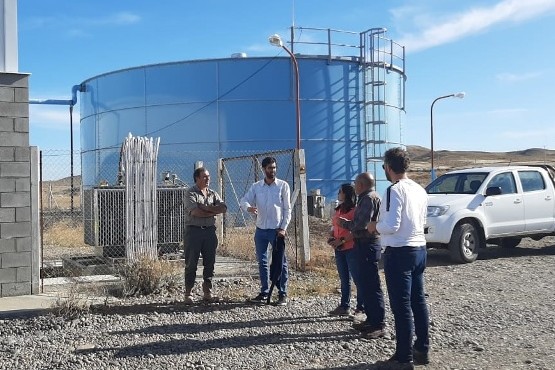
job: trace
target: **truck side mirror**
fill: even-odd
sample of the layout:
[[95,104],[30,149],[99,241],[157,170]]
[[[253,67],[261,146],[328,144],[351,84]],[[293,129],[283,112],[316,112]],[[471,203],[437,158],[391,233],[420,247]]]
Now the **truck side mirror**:
[[485,195],[488,196],[493,196],[502,194],[502,192],[501,187],[500,187],[497,186],[487,187]]

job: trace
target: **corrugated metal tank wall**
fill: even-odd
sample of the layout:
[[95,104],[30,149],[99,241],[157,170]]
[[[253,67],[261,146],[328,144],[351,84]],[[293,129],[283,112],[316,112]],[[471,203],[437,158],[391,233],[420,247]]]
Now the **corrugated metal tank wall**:
[[[296,139],[294,85],[289,57],[271,58],[233,58],[191,61],[143,66],[100,75],[84,81],[85,91],[81,93],[81,140],[83,185],[87,187],[96,186],[104,179],[113,184],[117,176],[120,145],[129,132],[137,136],[160,137],[159,173],[169,169],[191,184],[193,162],[201,159],[211,171],[216,172],[218,158],[294,148]],[[334,200],[340,183],[352,181],[359,172],[367,170],[366,129],[364,120],[363,85],[361,66],[357,61],[311,57],[299,57],[302,142],[306,157],[308,190],[319,188],[329,201]],[[388,123],[387,141],[400,142],[400,114],[396,108]],[[393,77],[388,87],[393,97],[398,94],[400,77]],[[377,171],[378,179],[382,171]]]

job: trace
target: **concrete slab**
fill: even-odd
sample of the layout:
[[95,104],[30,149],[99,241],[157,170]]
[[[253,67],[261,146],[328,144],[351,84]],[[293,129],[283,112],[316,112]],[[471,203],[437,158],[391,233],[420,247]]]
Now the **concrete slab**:
[[[20,317],[30,317],[46,313],[51,310],[56,301],[65,287],[69,288],[72,284],[81,283],[105,282],[108,283],[118,281],[118,277],[111,275],[91,275],[70,278],[60,277],[43,279],[42,284],[44,293],[33,295],[27,295],[11,297],[4,297],[0,298],[0,319]],[[224,278],[228,279],[240,277],[250,277],[258,275],[258,268],[255,262],[244,261],[229,257],[218,256],[216,261],[215,270],[215,279]],[[199,267],[197,271],[197,279],[202,280],[202,258],[199,262]]]
[[18,317],[27,317],[48,312],[56,301],[58,295],[53,293],[43,293],[35,295],[28,295],[12,297],[4,297],[0,298],[0,319]]

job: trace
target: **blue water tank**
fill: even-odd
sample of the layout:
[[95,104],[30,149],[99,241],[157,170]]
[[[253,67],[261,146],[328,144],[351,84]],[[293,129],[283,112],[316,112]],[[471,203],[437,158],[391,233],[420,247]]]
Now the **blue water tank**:
[[[102,179],[114,184],[117,174],[121,143],[130,132],[135,136],[161,137],[158,172],[171,171],[191,184],[193,163],[200,160],[215,174],[219,158],[296,148],[296,118],[295,76],[289,56],[274,57],[246,57],[185,61],[141,66],[99,75],[83,82],[85,88],[81,95],[81,142],[82,180],[85,187],[97,186]],[[300,80],[301,142],[306,158],[307,190],[318,189],[330,201],[335,199],[339,185],[351,181],[362,171],[373,171],[378,181],[378,191],[382,192],[387,184],[381,166],[381,157],[387,148],[401,144],[401,123],[404,110],[404,68],[387,62],[394,59],[368,57],[357,53],[351,56],[297,54]]]

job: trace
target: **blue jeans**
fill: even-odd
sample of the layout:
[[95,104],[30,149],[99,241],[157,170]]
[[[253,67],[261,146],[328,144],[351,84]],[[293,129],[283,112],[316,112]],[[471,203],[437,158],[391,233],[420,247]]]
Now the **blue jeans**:
[[396,355],[399,362],[407,362],[412,360],[413,334],[413,328],[416,338],[413,348],[424,353],[428,353],[429,347],[429,318],[424,289],[424,271],[426,266],[427,256],[426,246],[421,247],[387,247],[384,256],[384,269],[391,307],[395,321],[396,343]]
[[[265,295],[269,294],[269,281],[268,246],[269,244],[274,248],[277,233],[277,229],[264,229],[256,228],[254,239],[257,259],[259,267],[259,273],[261,285],[261,293]],[[286,295],[287,291],[288,269],[286,258],[284,258],[283,268],[279,286],[277,287],[280,296]]]
[[372,239],[355,239],[355,245],[354,249],[356,258],[358,261],[358,281],[357,285],[358,291],[357,293],[362,296],[362,300],[364,305],[364,310],[367,317],[366,321],[372,329],[383,329],[385,326],[385,310],[383,294],[381,287],[381,282],[378,271],[378,263],[381,257],[381,248],[378,240]]
[[[358,279],[358,263],[354,249],[349,249],[344,251],[335,251],[335,256],[336,264],[341,286],[341,297],[340,306],[346,308],[350,308],[351,288],[351,276],[356,286]],[[362,309],[363,307],[362,297],[357,288],[357,309]]]

